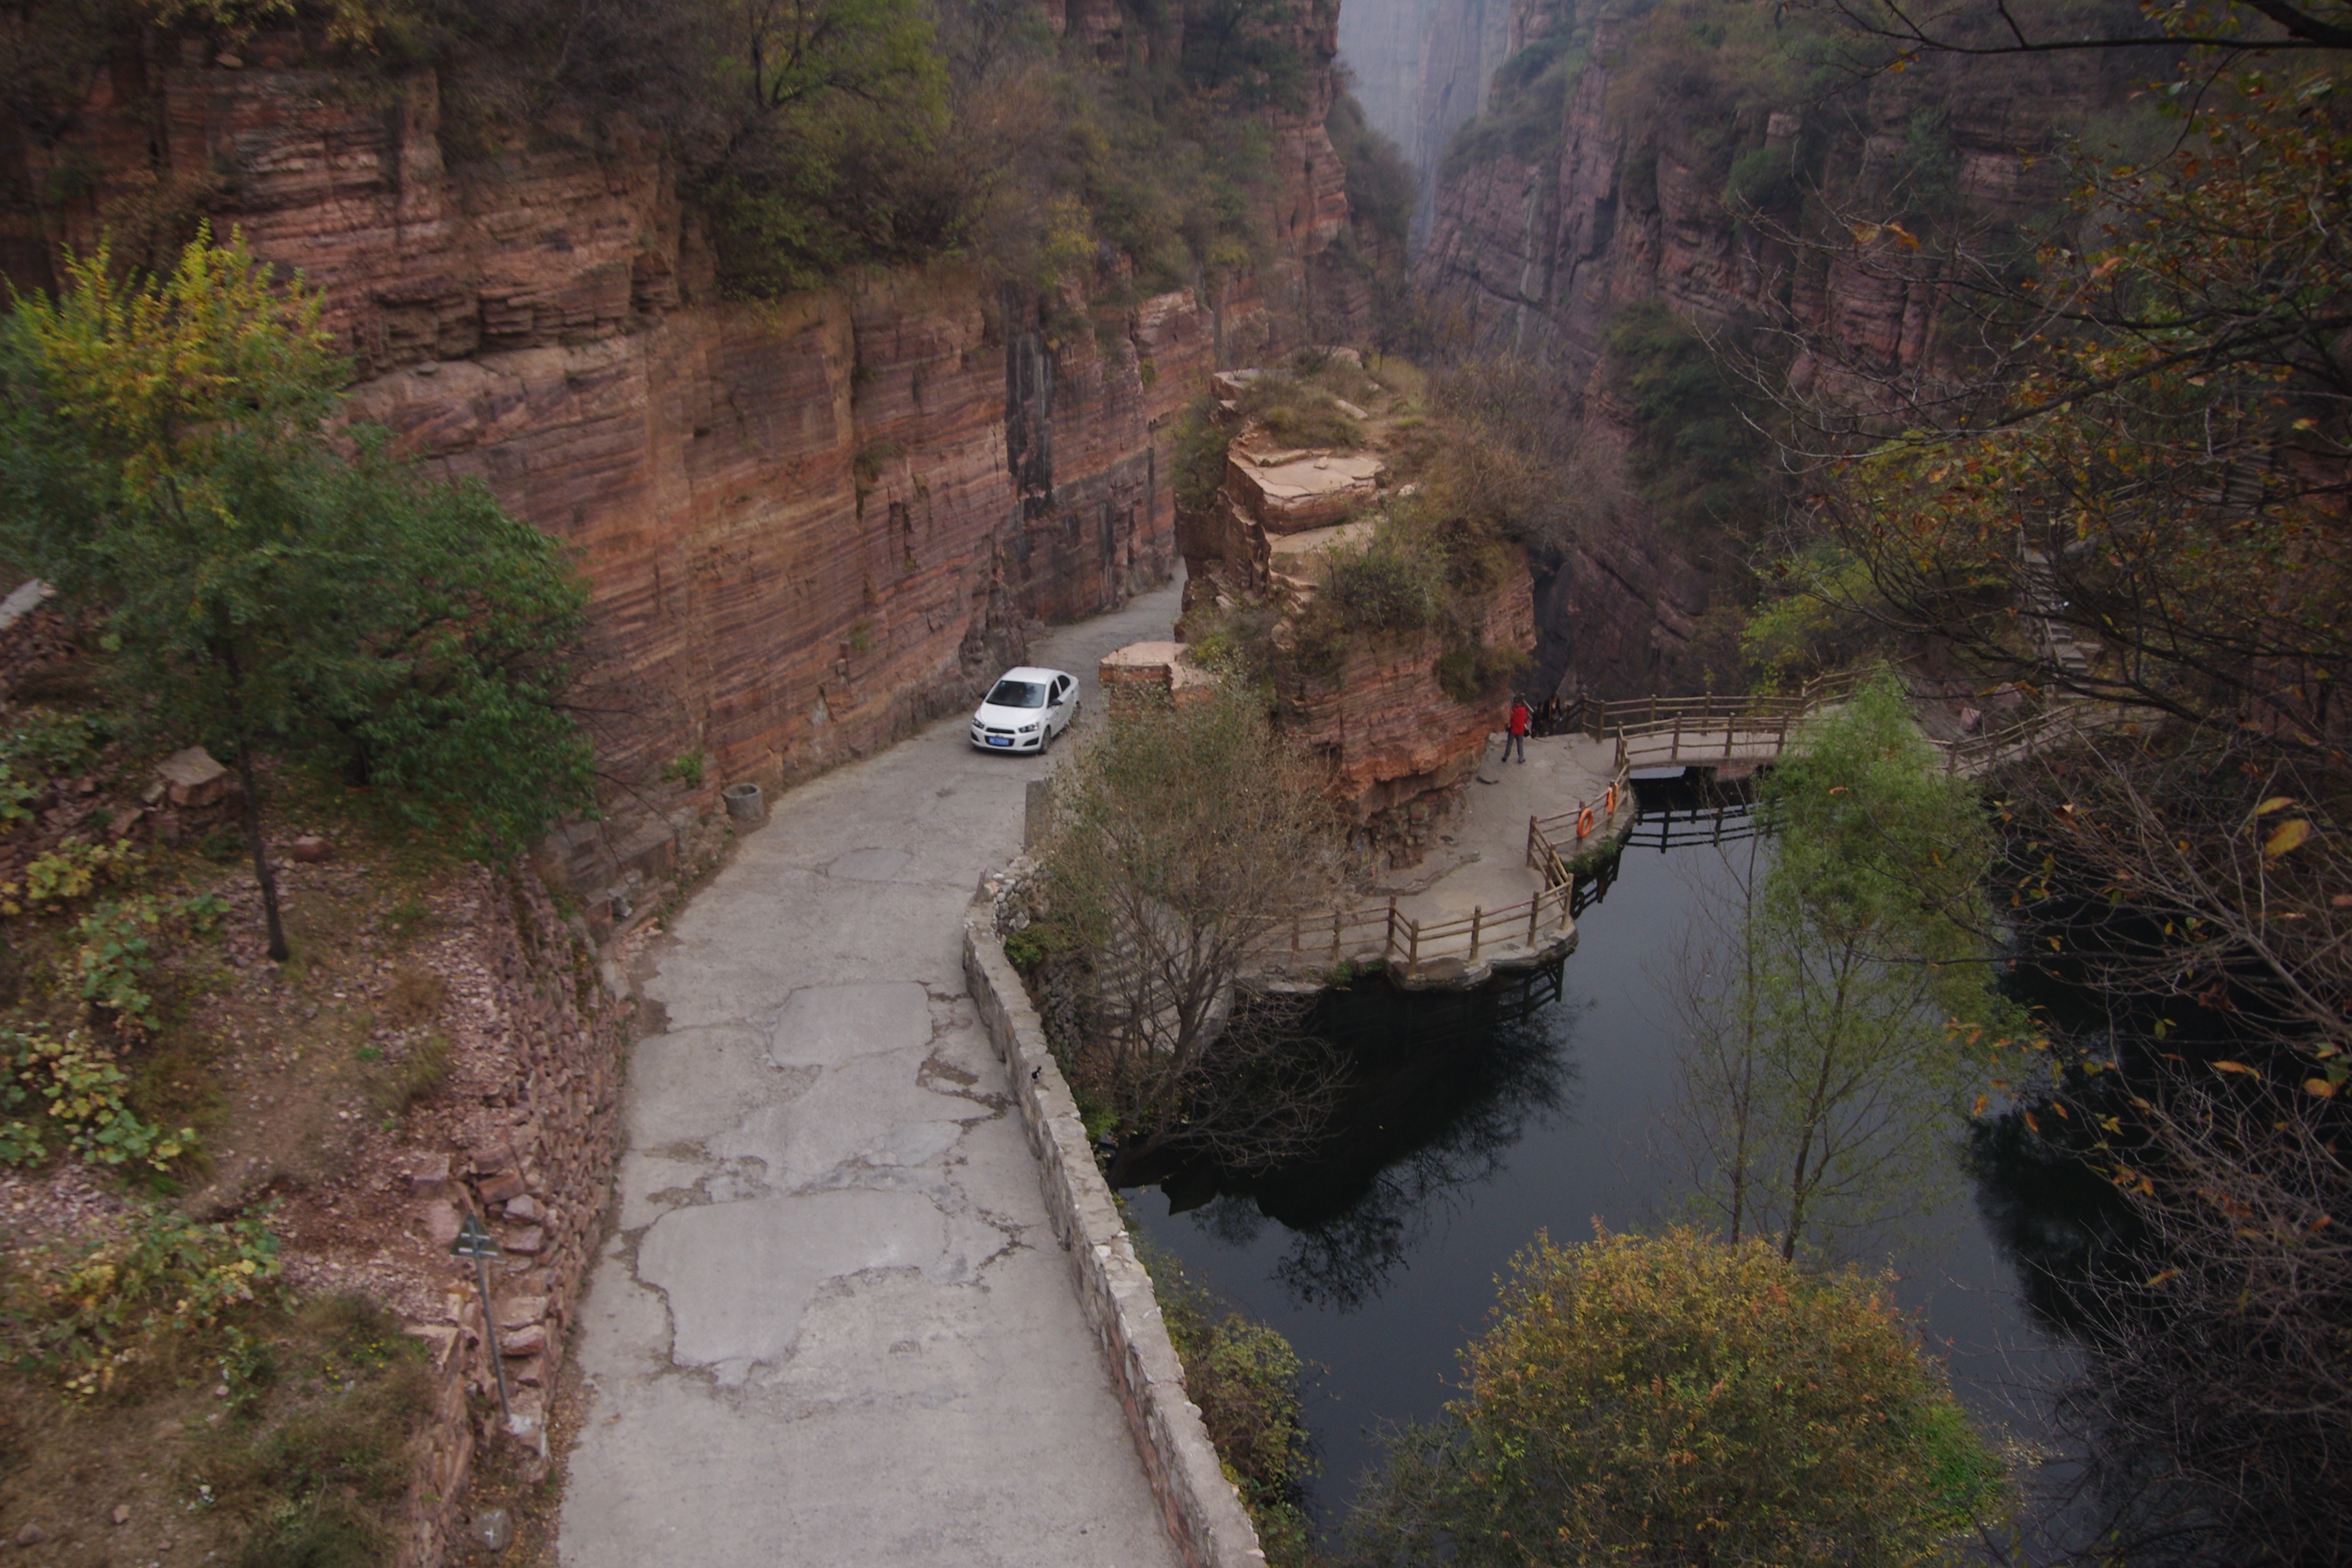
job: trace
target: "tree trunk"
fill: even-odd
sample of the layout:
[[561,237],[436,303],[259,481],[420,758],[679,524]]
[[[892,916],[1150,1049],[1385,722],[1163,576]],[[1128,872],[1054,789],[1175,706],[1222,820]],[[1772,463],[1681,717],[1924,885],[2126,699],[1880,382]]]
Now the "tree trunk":
[[242,811],[247,837],[262,898],[268,941],[268,956],[273,962],[283,963],[291,955],[283,929],[274,870],[268,860],[262,827],[258,794],[249,744],[240,741],[236,752],[238,774],[242,788]]

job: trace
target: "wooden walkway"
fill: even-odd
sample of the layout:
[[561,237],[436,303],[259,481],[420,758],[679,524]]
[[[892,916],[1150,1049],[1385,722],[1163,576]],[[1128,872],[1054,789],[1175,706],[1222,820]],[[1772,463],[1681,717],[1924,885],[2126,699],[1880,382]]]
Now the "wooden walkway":
[[1520,973],[1546,966],[1572,950],[1577,937],[1571,911],[1576,860],[1631,827],[1636,813],[1622,754],[1595,798],[1580,799],[1561,813],[1528,819],[1522,864],[1539,879],[1539,890],[1528,899],[1494,908],[1475,907],[1466,915],[1417,918],[1391,896],[1385,903],[1298,918],[1261,942],[1248,983],[1266,989],[1319,988],[1342,966],[1382,969],[1393,984],[1409,990],[1475,988],[1496,973]]
[[[1793,697],[1652,699],[1607,703],[1585,701],[1570,711],[1569,728],[1599,742],[1615,741],[1612,772],[1586,775],[1601,792],[1554,815],[1528,818],[1523,865],[1540,879],[1539,890],[1526,900],[1457,914],[1417,917],[1394,896],[1379,904],[1297,918],[1260,942],[1245,984],[1265,989],[1320,989],[1336,971],[1379,968],[1403,989],[1472,989],[1495,975],[1540,968],[1573,950],[1579,861],[1588,851],[1627,837],[1636,817],[1630,775],[1636,770],[1767,765],[1776,761],[1807,720],[1844,701],[1860,678],[1846,674],[1816,681]],[[2146,716],[2116,705],[2073,700],[1997,731],[1951,742],[1933,742],[1948,773],[1974,777]]]
[[[1615,739],[1620,763],[1632,770],[1717,769],[1728,765],[1765,766],[1780,758],[1790,737],[1810,718],[1843,701],[1860,678],[1849,674],[1824,678],[1792,697],[1649,698],[1605,703],[1584,700],[1570,711],[1566,725],[1600,740]],[[2152,712],[2118,704],[2072,700],[2058,703],[2001,730],[1948,742],[1931,740],[1948,773],[1972,777],[2070,745],[2085,736],[2154,717]]]

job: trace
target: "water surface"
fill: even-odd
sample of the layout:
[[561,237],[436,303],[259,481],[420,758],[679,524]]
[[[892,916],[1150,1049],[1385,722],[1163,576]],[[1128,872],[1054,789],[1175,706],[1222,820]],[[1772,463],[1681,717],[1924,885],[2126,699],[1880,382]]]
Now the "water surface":
[[[1204,1172],[1129,1196],[1142,1231],[1193,1273],[1281,1331],[1317,1372],[1307,1413],[1323,1465],[1315,1507],[1327,1525],[1343,1511],[1359,1474],[1379,1458],[1378,1433],[1395,1423],[1433,1418],[1451,1394],[1458,1349],[1484,1329],[1507,1261],[1540,1230],[1572,1243],[1593,1230],[1647,1227],[1682,1215],[1683,1190],[1662,1119],[1674,1089],[1676,1041],[1662,992],[1674,946],[1699,915],[1727,855],[1747,856],[1750,845],[1713,846],[1713,816],[1687,821],[1692,796],[1651,784],[1642,793],[1646,816],[1612,882],[1579,917],[1580,944],[1557,972],[1465,996],[1400,994],[1377,977],[1336,998],[1320,1023],[1363,1054],[1372,1085],[1328,1158],[1237,1189]],[[2032,1384],[2051,1362],[1964,1186],[1956,1182],[1953,1198],[1874,1259],[1897,1268],[1904,1304],[1920,1312],[1933,1348],[1948,1358],[1956,1389],[1988,1429],[2032,1430]]]

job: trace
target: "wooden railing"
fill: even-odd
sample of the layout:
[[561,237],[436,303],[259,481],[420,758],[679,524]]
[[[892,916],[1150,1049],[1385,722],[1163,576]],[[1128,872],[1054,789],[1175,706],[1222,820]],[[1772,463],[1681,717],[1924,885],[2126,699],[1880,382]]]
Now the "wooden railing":
[[1596,833],[1605,833],[1618,808],[1630,799],[1631,762],[1621,744],[1612,776],[1599,800],[1580,799],[1575,808],[1549,817],[1530,817],[1524,862],[1543,876],[1547,889],[1564,886],[1572,879],[1568,866],[1586,838]]
[[1255,952],[1261,961],[1292,970],[1337,967],[1343,962],[1362,962],[1377,957],[1392,972],[1410,976],[1429,962],[1457,957],[1471,964],[1499,948],[1517,945],[1532,952],[1550,935],[1570,930],[1569,889],[1549,886],[1535,898],[1496,910],[1475,909],[1470,915],[1423,923],[1402,912],[1392,897],[1382,906],[1317,916],[1295,916],[1286,931],[1277,931],[1261,942]]

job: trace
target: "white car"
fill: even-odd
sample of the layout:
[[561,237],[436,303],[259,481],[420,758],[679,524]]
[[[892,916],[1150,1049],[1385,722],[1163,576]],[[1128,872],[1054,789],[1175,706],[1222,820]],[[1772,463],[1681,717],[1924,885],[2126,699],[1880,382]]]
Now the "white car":
[[983,749],[1019,752],[1042,752],[1076,716],[1080,700],[1077,679],[1064,671],[1019,666],[1005,672],[983,700],[972,718],[970,734],[971,744]]

